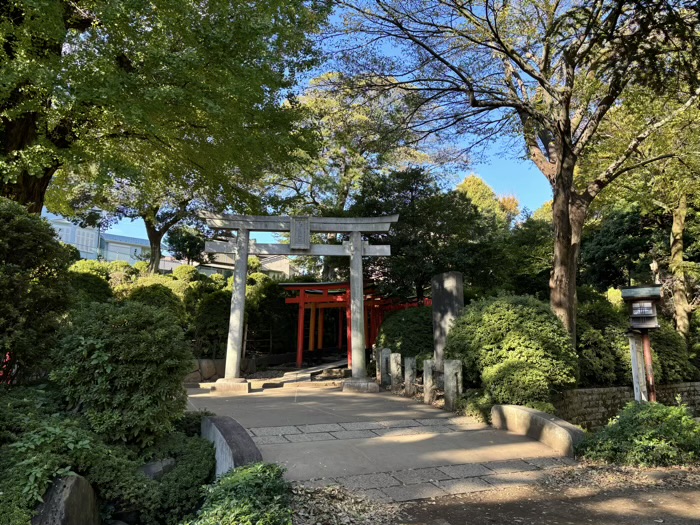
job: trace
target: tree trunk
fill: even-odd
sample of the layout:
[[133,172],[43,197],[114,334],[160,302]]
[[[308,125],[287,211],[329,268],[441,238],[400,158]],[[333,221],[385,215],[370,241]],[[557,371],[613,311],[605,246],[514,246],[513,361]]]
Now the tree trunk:
[[687,197],[684,193],[680,199],[677,206],[673,211],[673,220],[670,241],[671,258],[670,261],[670,269],[673,276],[673,294],[674,314],[676,330],[688,340],[690,333],[690,325],[692,308],[688,300],[687,284],[684,266],[684,248],[683,237],[687,213]]
[[158,272],[161,255],[161,244],[165,231],[157,229],[148,218],[143,217],[150,246],[149,273],[154,274]]
[[557,177],[553,190],[553,221],[555,233],[553,266],[550,276],[550,303],[553,311],[562,322],[569,333],[574,344],[576,343],[576,286],[577,270],[581,236],[588,206],[584,199],[573,191],[573,177],[574,159],[562,162],[562,173]]
[[2,196],[26,206],[30,213],[41,214],[47,189],[50,182],[58,167],[45,168],[43,177],[37,177],[31,176],[25,173],[21,175],[16,182],[10,183],[0,183],[0,193]]
[[424,283],[417,281],[415,282],[416,292],[416,296],[417,302],[419,305],[423,305],[425,301],[424,292]]

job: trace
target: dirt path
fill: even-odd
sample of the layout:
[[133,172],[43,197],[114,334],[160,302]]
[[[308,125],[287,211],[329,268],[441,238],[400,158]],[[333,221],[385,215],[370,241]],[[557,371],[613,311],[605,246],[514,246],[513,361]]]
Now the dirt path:
[[430,525],[500,524],[536,525],[652,525],[660,523],[675,525],[700,525],[700,474],[696,471],[671,470],[593,469],[583,467],[572,469],[554,477],[545,484],[507,488],[500,490],[426,500],[405,505],[400,523]]

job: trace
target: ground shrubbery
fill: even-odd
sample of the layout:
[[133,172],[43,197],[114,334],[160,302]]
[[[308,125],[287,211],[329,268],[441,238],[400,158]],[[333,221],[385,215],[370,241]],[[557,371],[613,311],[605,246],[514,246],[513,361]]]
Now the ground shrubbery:
[[290,506],[291,494],[290,484],[283,477],[283,469],[275,464],[257,464],[236,469],[218,480],[208,491],[204,503],[197,516],[193,521],[189,521],[186,525],[237,525],[241,524],[260,525],[290,525],[292,521],[292,511]]
[[427,306],[397,311],[387,316],[380,329],[376,342],[376,348],[388,348],[395,353],[399,353],[405,357],[417,357],[418,366],[421,370],[423,360],[432,358],[433,352],[433,338],[432,309]]
[[548,305],[530,297],[514,296],[504,296],[471,303],[456,321],[449,336],[445,350],[446,357],[463,360],[465,382],[468,387],[483,388],[494,403],[509,403],[525,405],[553,410],[548,404],[551,394],[576,385],[577,359],[569,338],[561,323],[554,315]]
[[578,450],[579,455],[585,459],[623,465],[642,466],[667,466],[696,464],[700,463],[700,427],[684,405],[666,406],[656,403],[640,403],[632,402],[627,405],[622,412],[603,429],[587,438],[580,446]]
[[185,407],[185,395],[182,382],[190,364],[191,353],[184,339],[182,330],[173,316],[167,309],[159,309],[134,302],[121,304],[98,304],[73,312],[70,321],[63,331],[61,340],[56,350],[56,361],[51,375],[62,390],[70,405],[84,414],[92,429],[109,440],[144,445],[152,443],[155,438],[172,430],[173,421],[180,417]]
[[[0,390],[0,471],[4,472],[0,480],[0,515],[4,523],[11,525],[29,525],[33,511],[54,477],[74,473],[82,475],[90,482],[102,504],[102,513],[105,517],[124,512],[135,512],[143,525],[175,525],[182,517],[193,513],[202,500],[201,486],[211,481],[214,464],[213,446],[203,439],[189,437],[182,433],[175,432],[155,441],[153,445],[138,454],[134,449],[120,444],[109,444],[91,430],[85,419],[78,414],[67,412],[56,392],[52,388],[16,388]],[[177,462],[175,468],[157,481],[147,479],[139,469],[146,460],[172,458]]]

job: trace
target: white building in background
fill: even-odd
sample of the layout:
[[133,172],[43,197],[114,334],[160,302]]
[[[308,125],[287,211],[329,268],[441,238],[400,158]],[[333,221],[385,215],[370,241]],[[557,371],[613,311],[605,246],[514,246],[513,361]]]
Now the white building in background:
[[[83,228],[60,216],[51,213],[44,209],[42,215],[55,229],[61,241],[78,249],[82,259],[101,259],[109,262],[118,260],[125,261],[132,265],[140,260],[148,260],[148,254],[150,247],[148,240],[138,238],[105,233],[96,228],[90,227]],[[275,279],[289,279],[299,273],[290,258],[284,255],[260,256],[261,272]],[[199,272],[208,275],[218,273],[230,276],[233,271],[233,257],[227,254],[216,254],[214,261],[210,263],[197,266]],[[169,256],[163,256],[160,261],[159,270],[164,273],[170,273],[177,267],[186,263]]]
[[98,228],[88,227],[81,227],[60,216],[50,213],[45,210],[42,214],[55,229],[61,241],[78,249],[82,259],[101,259],[109,262],[120,260],[133,264],[141,260],[148,260],[149,242],[144,239],[117,235],[101,232]]

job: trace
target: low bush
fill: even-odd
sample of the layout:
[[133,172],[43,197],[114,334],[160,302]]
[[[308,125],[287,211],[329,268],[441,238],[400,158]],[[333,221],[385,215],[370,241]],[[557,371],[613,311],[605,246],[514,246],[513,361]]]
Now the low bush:
[[161,284],[156,283],[147,285],[139,284],[131,289],[126,297],[127,301],[135,302],[157,308],[166,310],[176,318],[181,324],[184,320],[184,308],[181,299],[171,291],[171,289]]
[[273,464],[257,464],[235,469],[218,480],[207,492],[204,504],[193,521],[188,521],[186,525],[292,525],[292,511],[290,507],[291,486],[283,479],[283,468]]
[[184,265],[176,267],[173,271],[173,276],[178,280],[189,283],[198,279],[199,274],[197,270],[194,266]]
[[92,429],[109,440],[136,444],[142,446],[151,444],[155,438],[173,430],[173,421],[182,417],[186,399],[182,384],[191,362],[191,354],[176,319],[168,311],[133,302],[121,304],[94,304],[90,307],[74,312],[63,332],[56,354],[55,367],[51,376],[60,385],[69,404],[84,414]]
[[447,358],[463,360],[465,384],[469,387],[484,388],[495,402],[531,405],[536,403],[540,407],[546,407],[552,393],[576,386],[577,358],[564,327],[554,315],[548,305],[533,298],[520,296],[503,296],[475,302],[468,306],[456,321],[449,335],[445,351]]
[[86,273],[94,275],[108,282],[110,277],[110,263],[96,260],[79,260],[69,267],[71,271],[79,273]]
[[115,297],[109,283],[102,278],[92,273],[69,271],[69,278],[72,294],[73,304],[79,304],[95,302],[107,302]]
[[700,463],[700,424],[696,423],[685,405],[667,406],[656,403],[640,403],[632,402],[627,405],[619,415],[600,431],[586,439],[579,447],[578,452],[584,459],[623,465],[642,466],[670,466],[696,464]]
[[195,356],[202,358],[220,358],[225,355],[230,314],[231,292],[224,290],[219,290],[204,297],[198,305],[192,321],[192,329],[194,337],[193,347]]
[[433,336],[432,309],[428,307],[418,307],[395,312],[386,317],[380,328],[375,344],[379,348],[389,348],[392,352],[399,353],[406,357],[415,357],[422,354],[429,359],[433,353]]

